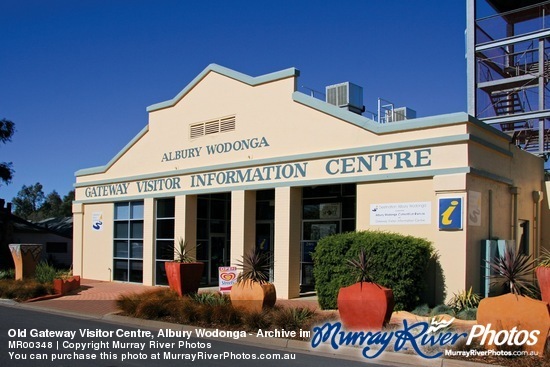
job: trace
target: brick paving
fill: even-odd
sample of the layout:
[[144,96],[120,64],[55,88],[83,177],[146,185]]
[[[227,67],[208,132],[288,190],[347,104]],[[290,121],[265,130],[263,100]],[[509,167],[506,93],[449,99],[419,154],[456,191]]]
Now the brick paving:
[[[34,305],[54,310],[71,312],[84,315],[101,316],[118,311],[116,304],[116,299],[120,296],[124,294],[140,293],[148,290],[159,289],[159,287],[141,285],[137,284],[117,282],[110,282],[82,279],[80,289],[65,296],[53,299],[44,300],[33,302]],[[278,300],[277,304],[282,306],[307,307],[314,310],[319,309],[316,297],[306,297],[289,300]],[[198,292],[215,290],[218,288],[203,288]]]

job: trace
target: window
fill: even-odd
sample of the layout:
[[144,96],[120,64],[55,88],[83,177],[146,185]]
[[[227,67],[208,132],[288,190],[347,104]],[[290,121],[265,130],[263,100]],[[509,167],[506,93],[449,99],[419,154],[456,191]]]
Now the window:
[[304,187],[302,193],[302,229],[301,260],[301,284],[302,292],[312,290],[314,286],[313,271],[313,261],[311,255],[314,251],[318,241],[323,238],[332,234],[354,231],[356,224],[356,184],[345,184],[343,185],[335,185]]
[[175,239],[175,198],[169,198],[165,199],[159,199],[156,203],[156,225],[155,248],[155,285],[168,285],[164,263],[167,261],[174,259],[173,247]]
[[113,280],[142,283],[143,279],[143,224],[144,208],[143,201],[136,201],[135,202],[115,203],[114,232],[113,261]]

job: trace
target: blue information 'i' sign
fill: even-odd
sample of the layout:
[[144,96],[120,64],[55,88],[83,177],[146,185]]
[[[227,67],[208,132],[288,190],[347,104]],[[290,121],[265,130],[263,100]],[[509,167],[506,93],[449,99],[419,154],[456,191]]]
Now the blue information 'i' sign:
[[463,199],[460,197],[456,197],[452,198],[439,198],[439,230],[462,230],[462,205]]

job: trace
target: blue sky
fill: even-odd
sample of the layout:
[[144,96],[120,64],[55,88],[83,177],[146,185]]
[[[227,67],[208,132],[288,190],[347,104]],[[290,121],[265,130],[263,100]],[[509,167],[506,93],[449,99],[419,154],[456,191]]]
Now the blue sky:
[[0,186],[0,198],[11,200],[23,186],[41,182],[46,194],[55,190],[62,196],[74,187],[74,171],[105,164],[125,146],[148,122],[146,106],[172,98],[209,64],[214,63],[254,76],[294,67],[301,71],[299,85],[323,92],[326,85],[349,81],[364,87],[364,104],[368,110],[376,110],[378,97],[416,110],[418,117],[466,111],[465,1],[405,0],[275,1],[75,0],[3,0],[0,4],[0,117],[13,120],[17,129],[12,142],[0,146],[0,161],[12,161],[15,174],[12,184]]

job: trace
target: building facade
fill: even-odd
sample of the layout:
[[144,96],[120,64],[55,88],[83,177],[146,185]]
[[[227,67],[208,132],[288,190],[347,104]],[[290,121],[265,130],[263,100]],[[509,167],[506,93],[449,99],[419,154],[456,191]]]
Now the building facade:
[[544,179],[542,160],[515,147],[508,136],[464,113],[458,113],[382,124],[297,91],[298,70],[293,68],[254,78],[217,65],[210,65],[171,100],[148,107],[149,123],[123,150],[104,166],[80,170],[76,174],[74,213],[74,273],[90,279],[137,282],[149,285],[166,285],[163,263],[170,258],[169,246],[180,239],[197,244],[196,257],[206,263],[203,284],[216,285],[219,266],[235,265],[245,251],[254,246],[273,254],[272,277],[279,298],[292,298],[313,287],[311,252],[320,238],[333,233],[371,229],[397,232],[426,238],[433,242],[442,274],[429,278],[431,298],[436,299],[471,286],[478,292],[482,286],[482,240],[495,238],[515,240],[522,243],[526,253],[534,253],[543,240],[540,234]]

